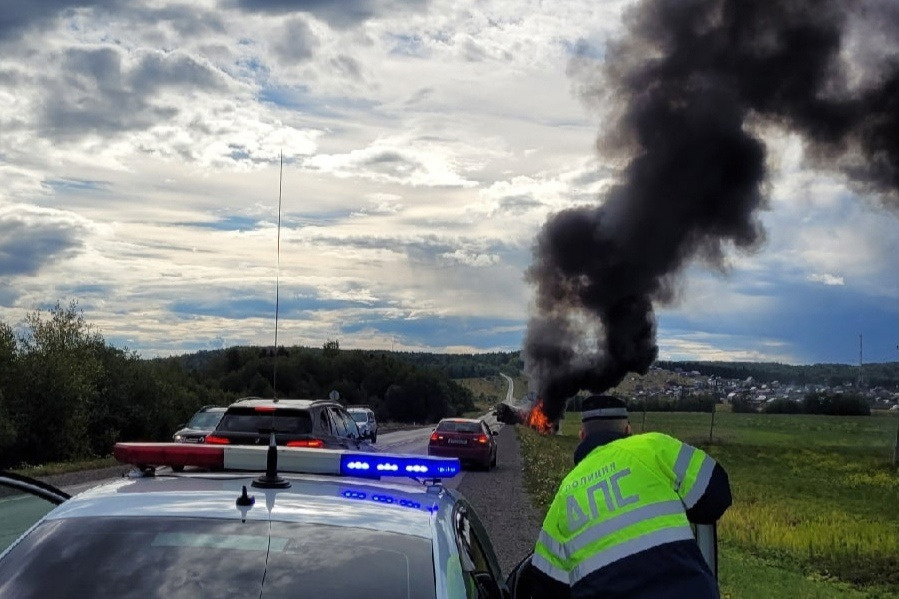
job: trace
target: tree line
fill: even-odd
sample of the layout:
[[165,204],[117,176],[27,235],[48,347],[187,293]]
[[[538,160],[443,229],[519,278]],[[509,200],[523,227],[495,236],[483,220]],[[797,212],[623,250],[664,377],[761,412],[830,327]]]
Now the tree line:
[[[338,391],[342,404],[369,404],[381,420],[427,423],[475,409],[472,392],[450,379],[446,368],[428,367],[428,360],[405,359],[384,351],[341,350],[337,341],[330,341],[321,348],[291,347],[267,348],[243,347],[164,358],[143,359],[134,352],[113,347],[87,322],[75,302],[27,314],[20,331],[0,320],[0,468],[109,455],[114,442],[136,440],[168,441],[175,430],[203,405],[226,405],[239,397],[326,398],[332,390]],[[486,369],[495,375],[499,366]]]

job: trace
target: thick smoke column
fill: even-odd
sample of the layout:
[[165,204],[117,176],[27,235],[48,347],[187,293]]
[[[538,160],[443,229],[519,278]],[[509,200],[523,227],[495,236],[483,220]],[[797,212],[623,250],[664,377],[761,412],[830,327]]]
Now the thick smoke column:
[[585,388],[598,393],[618,384],[628,371],[644,373],[657,357],[654,302],[672,302],[679,273],[695,258],[721,269],[729,247],[752,251],[765,239],[756,213],[765,206],[765,148],[758,132],[770,127],[791,130],[804,136],[806,157],[822,167],[843,172],[852,185],[890,207],[899,207],[899,7],[895,0],[643,0],[626,13],[627,36],[609,45],[602,69],[589,88],[613,118],[604,127],[597,145],[601,154],[624,165],[617,182],[595,206],[570,209],[553,215],[539,233],[527,279],[536,285],[536,311],[530,320],[524,344],[525,367],[552,418],[560,416],[566,398]]

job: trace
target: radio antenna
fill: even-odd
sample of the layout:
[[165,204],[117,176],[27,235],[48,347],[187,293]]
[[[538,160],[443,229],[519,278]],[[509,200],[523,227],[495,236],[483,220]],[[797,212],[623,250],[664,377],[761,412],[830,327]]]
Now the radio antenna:
[[280,237],[281,217],[282,195],[283,167],[283,149],[279,154],[279,187],[278,210],[277,233],[276,283],[276,295],[275,318],[274,341],[273,370],[273,399],[277,402],[277,368],[278,346],[278,325],[279,303],[280,254]]

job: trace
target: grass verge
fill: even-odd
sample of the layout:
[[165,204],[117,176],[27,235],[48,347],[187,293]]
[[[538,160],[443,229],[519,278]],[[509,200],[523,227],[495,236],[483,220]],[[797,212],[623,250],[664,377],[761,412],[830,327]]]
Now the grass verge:
[[98,469],[116,466],[118,463],[113,457],[109,457],[88,459],[68,462],[57,462],[34,466],[28,465],[12,470],[12,472],[26,476],[37,478],[86,470]]
[[[728,471],[735,501],[718,526],[722,545],[721,586],[731,599],[844,597],[876,599],[899,596],[899,479],[890,461],[896,425],[896,416],[846,417],[791,415],[734,414],[718,412],[711,437],[709,414],[648,413],[644,425],[641,414],[632,414],[634,428],[661,431],[708,450]],[[573,413],[562,421],[561,435],[547,438],[519,426],[519,434],[525,465],[525,485],[539,511],[546,511],[562,478],[572,466],[571,455],[577,443],[578,418]]]

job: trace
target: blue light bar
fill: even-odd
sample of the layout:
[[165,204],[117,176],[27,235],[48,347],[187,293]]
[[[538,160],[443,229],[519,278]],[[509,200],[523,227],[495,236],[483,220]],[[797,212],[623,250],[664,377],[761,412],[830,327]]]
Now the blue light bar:
[[423,505],[419,502],[405,498],[397,497],[385,494],[369,494],[363,491],[352,489],[346,489],[341,492],[342,497],[363,501],[370,501],[432,512],[437,511],[438,507],[436,504],[428,505]]
[[347,476],[376,477],[388,476],[393,477],[407,477],[437,479],[452,478],[461,471],[460,461],[456,458],[388,454],[358,453],[345,452],[340,457],[340,474]]

